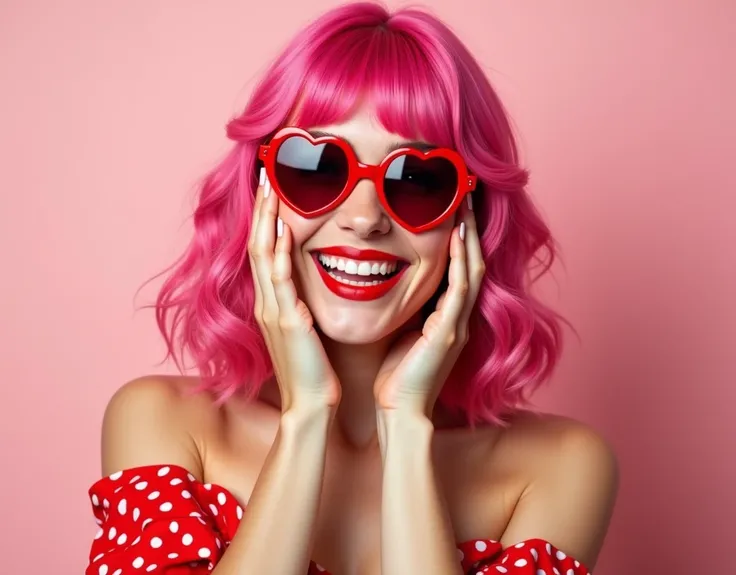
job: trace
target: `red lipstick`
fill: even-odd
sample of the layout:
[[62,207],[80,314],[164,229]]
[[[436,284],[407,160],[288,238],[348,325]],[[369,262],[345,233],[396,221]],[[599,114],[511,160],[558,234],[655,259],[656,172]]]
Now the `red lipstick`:
[[[317,250],[311,254],[321,278],[329,290],[340,297],[356,301],[368,301],[380,298],[385,295],[396,285],[407,268],[406,261],[392,254],[375,250],[362,250],[346,246],[334,246]],[[319,254],[345,258],[358,261],[376,261],[399,262],[399,267],[394,275],[381,281],[374,285],[352,285],[339,281],[328,272],[318,259]],[[355,281],[369,281],[377,276],[355,276],[361,279]]]

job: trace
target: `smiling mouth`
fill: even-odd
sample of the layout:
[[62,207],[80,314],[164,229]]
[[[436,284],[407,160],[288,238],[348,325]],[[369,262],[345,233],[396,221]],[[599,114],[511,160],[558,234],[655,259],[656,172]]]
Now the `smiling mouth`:
[[322,279],[327,288],[335,294],[342,298],[359,301],[366,301],[376,299],[385,295],[396,285],[403,274],[409,266],[408,262],[390,254],[373,250],[359,250],[343,247],[313,251],[311,255]]
[[400,261],[358,260],[334,256],[316,252],[317,261],[329,276],[344,284],[354,286],[365,286],[378,285],[396,276],[406,264]]

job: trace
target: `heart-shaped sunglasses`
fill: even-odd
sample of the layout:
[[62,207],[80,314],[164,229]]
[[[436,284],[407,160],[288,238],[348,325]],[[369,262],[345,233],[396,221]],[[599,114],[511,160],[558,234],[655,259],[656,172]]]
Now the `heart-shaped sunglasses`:
[[373,180],[380,201],[387,213],[400,225],[411,232],[418,233],[431,229],[441,224],[454,214],[467,194],[476,188],[476,176],[469,174],[466,164],[456,151],[445,148],[436,148],[424,151],[411,147],[403,147],[393,150],[377,165],[369,165],[359,162],[353,149],[348,142],[335,136],[325,135],[316,137],[301,128],[289,127],[281,130],[268,143],[259,147],[259,159],[263,161],[271,185],[282,201],[302,217],[314,218],[333,210],[348,197],[359,180],[366,178]]

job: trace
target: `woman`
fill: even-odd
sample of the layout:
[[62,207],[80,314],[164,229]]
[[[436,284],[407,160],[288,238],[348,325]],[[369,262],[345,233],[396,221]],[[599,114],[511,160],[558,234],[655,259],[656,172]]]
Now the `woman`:
[[363,3],[338,7],[310,25],[293,40],[256,88],[244,113],[227,125],[234,149],[203,181],[192,242],[163,287],[157,305],[159,323],[174,358],[189,354],[199,367],[200,379],[148,376],[126,384],[115,394],[105,413],[102,437],[103,477],[90,488],[92,509],[101,527],[91,547],[88,574],[164,573],[381,575],[486,573],[587,574],[595,565],[611,515],[617,484],[616,461],[605,441],[581,423],[524,410],[525,399],[552,371],[560,352],[559,318],[531,296],[526,278],[530,263],[543,250],[554,254],[551,236],[525,193],[526,173],[518,164],[510,127],[499,101],[472,57],[446,27],[426,13],[406,9],[391,15],[378,5]]

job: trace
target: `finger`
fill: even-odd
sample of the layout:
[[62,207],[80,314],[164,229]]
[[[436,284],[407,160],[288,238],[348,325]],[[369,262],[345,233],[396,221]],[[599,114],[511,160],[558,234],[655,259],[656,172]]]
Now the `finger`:
[[251,226],[247,247],[248,255],[252,272],[255,296],[254,309],[260,314],[263,305],[262,298],[262,293],[260,285],[257,279],[257,271],[253,255],[255,240],[257,236],[256,231],[258,227],[261,206],[263,199],[264,187],[267,179],[266,174],[265,167],[261,167],[259,178],[259,185],[257,186],[252,215]]
[[456,333],[459,318],[464,306],[468,290],[468,280],[466,266],[466,252],[464,242],[461,236],[465,234],[465,227],[463,222],[453,230],[450,245],[450,261],[448,273],[448,287],[442,309],[442,318],[443,328],[449,332]]
[[299,318],[297,312],[297,292],[292,277],[292,267],[291,252],[293,240],[290,228],[283,223],[276,228],[282,230],[280,235],[277,239],[274,254],[274,260],[272,274],[272,282],[281,320],[288,322],[296,322]]
[[468,282],[468,291],[464,307],[459,322],[462,329],[465,329],[468,324],[470,316],[474,308],[483,280],[485,276],[486,268],[474,213],[471,208],[472,204],[468,202],[467,209],[463,210],[463,220],[466,224],[464,245],[465,245],[467,274]]
[[256,298],[254,308],[258,322],[263,326],[262,334],[270,355],[275,376],[279,382],[283,379],[279,369],[280,361],[280,347],[272,345],[271,336],[271,331],[277,327],[278,317],[278,305],[275,298],[271,277],[274,257],[275,231],[275,220],[278,209],[278,202],[274,196],[270,183],[264,168],[261,172],[254,208],[249,255],[253,274]]
[[264,196],[261,202],[258,214],[258,223],[256,228],[252,254],[253,262],[256,270],[255,275],[261,291],[263,319],[276,320],[278,313],[278,309],[271,279],[276,237],[276,224],[278,205],[276,194],[271,192],[270,184],[267,177],[264,183]]
[[439,298],[437,304],[435,308],[436,311],[441,311],[447,296],[447,292],[443,292]]
[[256,189],[255,198],[253,208],[250,234],[249,237],[248,246],[249,254],[255,240],[256,232],[260,215],[260,211],[265,191],[265,185],[268,180],[266,173],[265,167],[261,167],[259,174],[259,183]]

